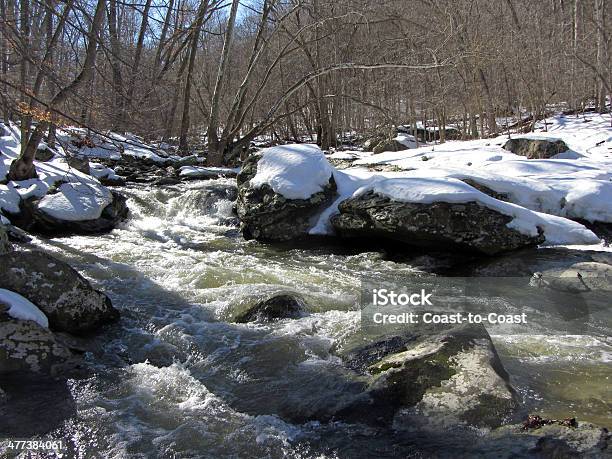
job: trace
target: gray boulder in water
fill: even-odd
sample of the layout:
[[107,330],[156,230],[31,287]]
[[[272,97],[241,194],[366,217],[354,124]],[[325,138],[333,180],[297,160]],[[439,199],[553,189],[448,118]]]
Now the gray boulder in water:
[[309,231],[318,215],[326,206],[330,205],[336,194],[336,185],[332,176],[322,191],[315,193],[307,199],[288,199],[272,190],[272,188],[265,184],[257,188],[250,186],[250,180],[257,174],[257,163],[260,157],[252,154],[244,163],[241,171],[237,178],[238,194],[236,209],[241,222],[241,230],[245,239],[255,239],[263,241],[287,241],[307,236]]
[[359,196],[345,200],[339,206],[339,213],[330,219],[336,233],[342,237],[381,238],[395,240],[414,246],[444,249],[458,249],[492,255],[542,243],[545,239],[542,232],[537,236],[528,236],[506,226],[513,218],[474,202],[460,203],[435,202],[430,204],[397,202],[388,197],[370,191]]
[[237,315],[233,320],[238,323],[243,323],[256,321],[265,322],[288,318],[300,318],[306,309],[306,304],[302,298],[292,294],[277,295],[265,300],[260,301],[250,307],[245,311]]
[[402,408],[411,407],[420,413],[441,420],[447,419],[452,422],[464,421],[474,425],[497,426],[517,405],[516,394],[509,383],[509,378],[484,326],[461,326],[443,332],[421,335],[402,335],[387,337],[344,353],[342,357],[348,367],[358,372],[366,378],[367,386],[361,397],[334,415],[340,419],[372,421],[376,423],[391,421],[396,412]]
[[529,159],[547,159],[564,152],[570,148],[561,140],[548,140],[540,139],[516,138],[508,140],[504,145],[503,148],[515,154],[527,157]]
[[42,327],[35,322],[31,321],[14,320],[6,317],[6,315],[0,314],[0,375],[14,373],[30,372],[54,375],[58,375],[72,363],[74,357],[72,353],[65,345],[60,342],[50,330]]
[[93,289],[87,280],[67,264],[51,256],[39,251],[14,251],[0,256],[0,264],[2,268],[0,275],[0,287],[20,294],[36,305],[48,317],[50,329],[77,334],[95,330],[102,325],[118,319],[119,313],[112,305],[110,299],[102,293]]

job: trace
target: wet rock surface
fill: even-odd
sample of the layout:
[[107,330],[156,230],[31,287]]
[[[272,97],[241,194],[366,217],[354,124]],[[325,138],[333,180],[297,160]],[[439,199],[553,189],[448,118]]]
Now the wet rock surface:
[[601,427],[588,422],[576,422],[570,426],[559,422],[546,423],[533,428],[524,429],[524,425],[507,425],[495,430],[491,433],[492,442],[496,439],[511,439],[517,443],[531,440],[533,446],[528,450],[530,457],[543,458],[597,458],[610,457],[610,451],[611,435],[607,428]]
[[527,157],[529,159],[548,159],[569,149],[567,145],[561,140],[549,140],[522,138],[515,138],[507,141],[503,146],[504,149],[510,151],[515,154]]
[[289,294],[281,294],[256,303],[245,311],[239,314],[235,317],[234,321],[238,323],[255,322],[253,321],[264,322],[269,322],[282,319],[292,318],[293,319],[301,317],[307,309],[305,301],[300,296]]
[[535,272],[560,271],[565,271],[575,264],[582,263],[599,263],[612,266],[612,253],[600,251],[581,251],[564,248],[542,248],[537,250],[529,249],[521,250],[492,259],[481,260],[463,267],[456,271],[455,275],[475,277],[531,277]]
[[400,241],[412,246],[466,250],[491,255],[536,245],[544,241],[543,233],[532,238],[506,226],[512,218],[473,202],[458,204],[438,202],[427,204],[398,202],[370,191],[360,196],[343,201],[339,206],[339,214],[332,217],[331,222],[336,232],[342,237],[378,237]]
[[388,337],[346,352],[342,356],[346,366],[365,377],[366,385],[365,391],[357,400],[335,413],[336,418],[349,420],[366,419],[375,423],[389,423],[397,411],[403,408],[412,408],[425,415],[478,425],[497,426],[518,405],[516,395],[510,384],[508,376],[485,328],[481,326],[455,327],[438,333],[419,335],[401,335]]
[[252,155],[245,162],[237,179],[238,188],[237,213],[241,221],[241,229],[243,236],[247,239],[255,239],[263,241],[286,241],[306,237],[320,211],[330,204],[336,194],[336,184],[332,177],[324,190],[314,194],[307,199],[288,199],[275,192],[267,185],[256,188],[250,186],[250,181],[257,173],[258,156]]
[[119,313],[112,305],[110,299],[102,293],[93,289],[87,280],[67,264],[51,256],[39,251],[16,251],[1,256],[0,287],[20,294],[36,305],[48,317],[50,329],[78,334],[95,330],[102,325],[118,319]]
[[15,373],[37,373],[55,375],[62,373],[73,357],[72,352],[56,338],[52,332],[32,321],[13,320],[4,315],[0,315],[0,375]]

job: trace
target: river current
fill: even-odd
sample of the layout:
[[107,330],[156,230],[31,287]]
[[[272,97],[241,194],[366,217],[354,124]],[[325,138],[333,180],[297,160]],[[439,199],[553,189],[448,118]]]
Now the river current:
[[[274,247],[241,239],[232,210],[235,189],[231,180],[218,179],[162,188],[125,188],[131,218],[107,235],[35,240],[42,248],[71,264],[111,298],[123,317],[89,341],[84,377],[70,379],[65,389],[38,387],[31,402],[51,411],[50,399],[68,413],[51,422],[47,437],[68,439],[80,457],[124,458],[261,457],[332,458],[399,457],[524,456],[530,445],[505,436],[491,436],[485,429],[468,426],[442,428],[430,420],[414,418],[385,430],[339,422],[291,422],[303,408],[336,401],[346,392],[345,382],[336,376],[340,363],[336,351],[360,331],[360,316],[355,307],[363,274],[393,281],[424,275],[425,256],[407,263],[384,253],[322,247]],[[610,424],[610,329],[589,330],[553,335],[534,333],[491,335],[527,411],[535,411],[551,417],[573,416],[602,425]],[[315,310],[303,318],[266,324],[236,324],[226,321],[232,308],[273,292],[299,292]],[[27,417],[15,416],[15,433],[23,437],[33,433]]]

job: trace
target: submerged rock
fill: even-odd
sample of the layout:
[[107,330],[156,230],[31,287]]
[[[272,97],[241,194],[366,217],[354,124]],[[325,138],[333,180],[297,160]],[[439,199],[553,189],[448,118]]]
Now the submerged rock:
[[127,217],[129,211],[127,205],[125,196],[116,192],[112,191],[112,202],[103,209],[99,218],[88,220],[65,220],[52,216],[38,207],[39,199],[31,199],[20,202],[21,213],[16,215],[12,215],[11,219],[18,226],[28,231],[33,231],[48,235],[85,234],[93,234],[107,232],[115,228],[118,223]]
[[515,154],[527,157],[529,159],[548,159],[560,153],[566,152],[569,148],[562,140],[549,140],[522,138],[509,139],[504,145],[503,148]]
[[590,457],[595,458],[608,457],[611,437],[610,433],[607,429],[585,422],[578,422],[574,425],[565,425],[557,423],[544,424],[537,428],[526,429],[522,426],[508,425],[495,430],[491,434],[492,439],[501,438],[510,438],[517,442],[521,442],[527,438],[533,438],[533,446],[529,451],[531,457],[542,458],[581,458]]
[[250,180],[257,174],[257,163],[260,157],[252,154],[244,163],[242,169],[237,178],[238,190],[237,207],[237,213],[241,221],[241,230],[245,239],[255,239],[263,241],[286,241],[307,236],[310,229],[321,210],[331,203],[336,193],[336,184],[332,176],[322,191],[315,193],[307,199],[288,199],[273,191],[271,187],[265,184],[260,187],[251,187]]
[[592,262],[612,265],[612,253],[599,251],[572,250],[567,248],[544,248],[536,250],[524,250],[510,253],[494,259],[482,259],[473,265],[464,266],[456,275],[471,277],[525,277],[529,278],[536,272],[546,272],[550,270],[555,271],[559,270],[564,271],[571,268],[575,263],[588,263]]
[[429,204],[397,202],[388,197],[370,191],[357,197],[344,200],[339,206],[339,213],[331,218],[331,222],[336,232],[342,237],[354,237],[367,238],[374,237],[397,240],[412,246],[466,250],[492,255],[542,243],[545,239],[542,232],[537,236],[529,236],[507,226],[513,218],[473,202],[457,203],[434,202]]
[[258,302],[236,316],[233,320],[238,323],[244,323],[257,321],[266,322],[289,318],[300,318],[306,309],[306,304],[302,298],[292,294],[281,294],[262,301]]
[[112,305],[110,299],[102,293],[93,289],[87,280],[67,264],[51,256],[39,251],[17,251],[0,256],[0,264],[2,268],[0,275],[0,287],[19,293],[37,306],[48,317],[50,329],[78,334],[94,330],[104,324],[118,319],[119,313]]
[[0,316],[0,375],[21,372],[30,372],[54,375],[61,373],[71,361],[73,354],[66,346],[59,342],[50,330],[42,327],[33,321],[25,321],[9,319]]
[[551,269],[541,272],[536,272],[531,282],[534,286],[550,288],[555,290],[573,293],[581,293],[591,291],[612,291],[612,265],[598,262],[581,262],[575,263],[568,267],[559,269]]
[[418,336],[410,335],[389,337],[348,352],[342,356],[347,366],[359,372],[366,377],[367,387],[362,396],[355,402],[336,413],[336,417],[342,419],[381,422],[390,422],[396,412],[400,409],[410,407],[428,416],[480,425],[497,426],[517,406],[516,395],[509,383],[509,378],[484,326],[456,327],[457,328],[435,334]]

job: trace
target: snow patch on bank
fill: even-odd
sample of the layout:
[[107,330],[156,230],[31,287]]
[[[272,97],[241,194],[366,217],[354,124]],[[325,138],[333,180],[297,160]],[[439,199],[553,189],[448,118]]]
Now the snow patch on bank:
[[[99,182],[95,176],[106,177],[117,177],[112,170],[98,164],[91,165],[92,176],[83,173],[69,166],[66,160],[66,152],[59,145],[54,151],[58,153],[49,161],[33,161],[39,178],[20,181],[11,181],[0,186],[0,214],[5,213],[2,217],[3,221],[10,220],[10,214],[20,213],[20,205],[22,201],[31,198],[41,198],[38,203],[39,209],[51,216],[62,220],[73,221],[82,221],[96,219],[100,217],[105,207],[111,203],[113,198],[109,190]],[[12,124],[8,126],[0,123],[0,134],[5,134],[0,136],[0,181],[5,180],[12,162],[20,153],[21,138],[19,128]],[[41,141],[41,146],[48,149],[45,143]]]
[[4,289],[0,289],[0,303],[3,303],[9,306],[7,313],[12,317],[19,320],[30,320],[35,322],[44,328],[48,328],[48,320],[45,314],[41,310],[28,300],[22,296],[9,290]]
[[196,178],[200,177],[204,178],[209,177],[215,177],[225,175],[235,175],[240,172],[240,168],[207,167],[195,166],[182,166],[179,170],[179,177],[187,177]]
[[257,165],[257,172],[250,182],[253,187],[258,188],[265,184],[269,185],[273,191],[289,199],[307,199],[314,194],[323,190],[332,175],[334,170],[318,147],[312,144],[297,144],[278,146],[264,149]]

